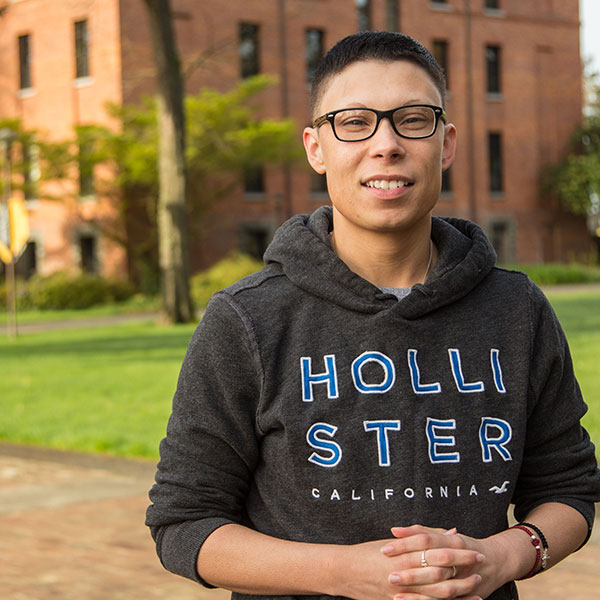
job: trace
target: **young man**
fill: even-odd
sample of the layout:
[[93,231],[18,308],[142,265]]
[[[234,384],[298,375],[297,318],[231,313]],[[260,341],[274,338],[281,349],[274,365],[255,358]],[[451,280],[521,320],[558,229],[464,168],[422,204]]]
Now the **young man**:
[[[367,599],[517,598],[513,581],[546,569],[582,545],[590,533],[600,486],[593,445],[578,421],[585,410],[573,372],[566,342],[548,302],[526,276],[494,267],[495,253],[477,225],[456,219],[431,218],[440,190],[442,171],[453,163],[457,130],[446,119],[444,76],[432,57],[418,42],[403,34],[366,32],[342,40],[324,57],[311,91],[314,124],[303,132],[308,159],[315,171],[326,174],[332,207],[291,219],[280,228],[265,255],[266,268],[214,296],[192,340],[183,365],[147,517],[164,567],[199,582],[233,590],[235,595],[328,595]],[[511,502],[522,525],[508,529],[507,511]]]

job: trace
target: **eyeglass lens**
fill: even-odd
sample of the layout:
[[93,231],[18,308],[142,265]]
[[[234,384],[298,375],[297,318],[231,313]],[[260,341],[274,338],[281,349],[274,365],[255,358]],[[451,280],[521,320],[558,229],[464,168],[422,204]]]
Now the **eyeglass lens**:
[[[377,124],[377,114],[370,109],[347,109],[339,112],[335,115],[334,122],[335,131],[338,137],[345,141],[361,140],[373,134]],[[425,137],[433,133],[436,123],[436,115],[434,110],[428,107],[403,107],[396,110],[393,114],[393,122],[398,133],[409,138]]]

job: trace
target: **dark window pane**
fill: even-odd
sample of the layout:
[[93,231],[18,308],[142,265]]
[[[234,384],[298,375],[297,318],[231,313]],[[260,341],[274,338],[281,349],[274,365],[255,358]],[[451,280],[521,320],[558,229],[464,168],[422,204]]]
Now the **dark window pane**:
[[486,61],[487,83],[487,93],[501,93],[501,81],[500,77],[501,65],[501,51],[500,47],[494,46],[486,46]]
[[37,247],[36,242],[29,240],[23,252],[17,261],[15,269],[17,276],[27,279],[34,275],[37,271]]
[[318,194],[323,193],[327,193],[327,183],[325,174],[320,174],[312,171],[311,178],[311,192]]
[[356,0],[357,11],[358,21],[358,30],[362,31],[371,30],[371,4],[370,0]]
[[32,87],[31,70],[30,43],[30,35],[23,35],[18,37],[19,55],[19,70],[20,82],[19,80],[20,89],[24,89]]
[[504,221],[497,221],[490,224],[488,232],[490,241],[492,244],[497,254],[499,264],[507,264],[511,258],[510,231],[510,226],[508,222]]
[[265,189],[264,180],[264,170],[261,166],[253,168],[249,168],[244,171],[244,191],[247,193],[264,193]]
[[500,8],[500,4],[499,0],[485,0],[485,8],[490,9],[498,9]]
[[448,42],[444,40],[434,40],[433,44],[432,53],[434,57],[440,66],[443,70],[445,74],[446,82],[446,86],[449,90],[450,83],[449,82],[449,74],[448,67],[449,57]]
[[89,68],[89,57],[88,53],[89,49],[88,42],[88,35],[87,20],[83,20],[75,23],[75,40],[76,78],[88,77],[90,73]]
[[80,196],[88,196],[94,194],[94,185],[93,176],[94,166],[91,154],[92,149],[90,142],[82,142],[79,147],[78,163],[79,169],[79,192]]
[[442,175],[441,190],[443,192],[451,192],[452,190],[451,174],[449,169],[444,170],[446,171],[442,171]]
[[306,81],[310,84],[317,66],[323,54],[324,38],[324,34],[322,30],[316,29],[307,29],[306,34]]
[[240,230],[239,237],[239,248],[242,253],[247,254],[257,259],[262,260],[265,251],[270,241],[271,233],[268,226],[260,224],[243,224]]
[[503,192],[503,164],[502,141],[502,136],[498,133],[490,133],[488,138],[489,154],[489,170],[490,192]]
[[241,22],[239,30],[239,49],[241,76],[245,78],[256,75],[260,72],[259,53],[259,26]]
[[94,274],[98,274],[97,240],[95,236],[91,235],[81,235],[79,239],[80,261],[80,268],[85,273]]
[[37,183],[39,179],[39,151],[37,145],[30,143],[23,145],[23,182],[25,199],[30,200],[37,197]]
[[386,20],[387,30],[396,32],[400,30],[399,5],[399,0],[386,0]]

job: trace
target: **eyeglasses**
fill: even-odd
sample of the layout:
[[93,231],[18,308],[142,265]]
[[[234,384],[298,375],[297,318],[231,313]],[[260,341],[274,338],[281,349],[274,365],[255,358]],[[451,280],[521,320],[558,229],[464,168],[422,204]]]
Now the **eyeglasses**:
[[446,113],[441,107],[430,105],[408,105],[385,111],[368,108],[351,108],[336,110],[325,114],[313,121],[313,127],[318,128],[327,121],[330,123],[334,134],[337,139],[344,142],[356,142],[365,140],[374,135],[382,119],[387,118],[390,122],[394,131],[398,136],[409,139],[422,139],[434,136],[439,120],[446,122]]

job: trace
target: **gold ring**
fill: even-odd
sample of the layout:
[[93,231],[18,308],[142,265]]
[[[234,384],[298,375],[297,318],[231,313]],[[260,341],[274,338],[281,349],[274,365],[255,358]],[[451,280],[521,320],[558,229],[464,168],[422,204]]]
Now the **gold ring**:
[[429,566],[425,556],[426,550],[423,550],[421,556],[421,567],[427,567]]

